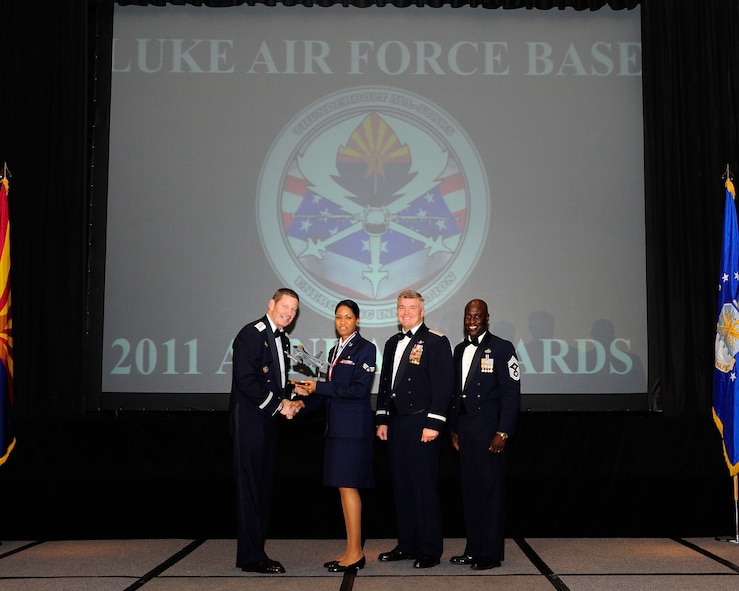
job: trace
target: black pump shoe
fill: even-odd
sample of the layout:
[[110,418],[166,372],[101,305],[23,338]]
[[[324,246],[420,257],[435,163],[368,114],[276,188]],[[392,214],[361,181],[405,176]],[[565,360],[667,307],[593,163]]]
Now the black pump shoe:
[[337,562],[333,565],[327,567],[329,572],[344,572],[351,569],[362,569],[366,565],[366,559],[364,555],[360,560],[352,564],[346,565],[342,565]]

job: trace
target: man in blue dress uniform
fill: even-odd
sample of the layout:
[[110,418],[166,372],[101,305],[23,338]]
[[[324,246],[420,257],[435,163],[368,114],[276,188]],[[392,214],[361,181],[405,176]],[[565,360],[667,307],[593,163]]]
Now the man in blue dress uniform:
[[269,301],[267,315],[243,327],[233,342],[233,367],[232,386],[229,407],[229,423],[233,441],[233,457],[237,499],[237,567],[247,572],[270,573],[285,573],[283,565],[268,557],[264,548],[271,506],[275,476],[277,444],[277,420],[283,416],[290,419],[304,406],[303,401],[290,401],[287,386],[289,339],[284,331],[295,319],[299,304],[299,296],[292,289],[278,289]]
[[467,538],[464,554],[450,558],[452,564],[469,565],[474,571],[499,567],[504,556],[504,509],[506,446],[509,437],[513,432],[520,409],[520,369],[513,344],[490,333],[488,306],[483,300],[474,299],[465,306],[464,320],[465,340],[456,346],[454,352],[455,384],[450,415],[452,445],[459,451],[463,507]]
[[450,344],[446,336],[431,330],[424,324],[424,298],[417,291],[407,290],[399,293],[397,311],[402,331],[389,339],[385,345],[376,412],[377,437],[387,441],[397,518],[398,542],[394,549],[379,555],[379,561],[394,561],[414,558],[414,568],[429,568],[438,564],[443,550],[442,520],[438,486],[439,435],[446,423],[453,382],[453,368]]

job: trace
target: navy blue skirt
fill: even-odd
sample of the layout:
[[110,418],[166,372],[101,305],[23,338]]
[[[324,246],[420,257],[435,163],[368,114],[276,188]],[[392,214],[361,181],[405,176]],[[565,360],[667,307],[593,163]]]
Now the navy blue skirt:
[[324,469],[323,485],[327,486],[349,488],[374,488],[372,461],[373,440],[362,438],[327,438],[325,442]]

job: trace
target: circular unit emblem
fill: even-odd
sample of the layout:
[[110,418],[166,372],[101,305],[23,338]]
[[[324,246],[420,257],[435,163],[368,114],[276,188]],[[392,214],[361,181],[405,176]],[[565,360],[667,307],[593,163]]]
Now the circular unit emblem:
[[324,97],[302,111],[286,126],[271,148],[261,171],[256,204],[262,244],[276,275],[301,295],[301,302],[325,316],[333,318],[335,302],[347,298],[355,299],[361,307],[363,325],[383,326],[397,324],[397,294],[404,289],[415,289],[424,295],[427,311],[434,309],[457,291],[476,263],[488,230],[488,183],[478,153],[461,127],[445,112],[430,101],[401,89],[371,86],[347,89]]

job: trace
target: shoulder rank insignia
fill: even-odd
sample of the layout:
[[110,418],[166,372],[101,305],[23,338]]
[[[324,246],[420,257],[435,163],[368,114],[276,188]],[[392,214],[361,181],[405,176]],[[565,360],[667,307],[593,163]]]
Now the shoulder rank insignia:
[[516,357],[512,355],[507,364],[509,371],[509,375],[513,380],[518,381],[520,380],[520,368],[519,363]]

